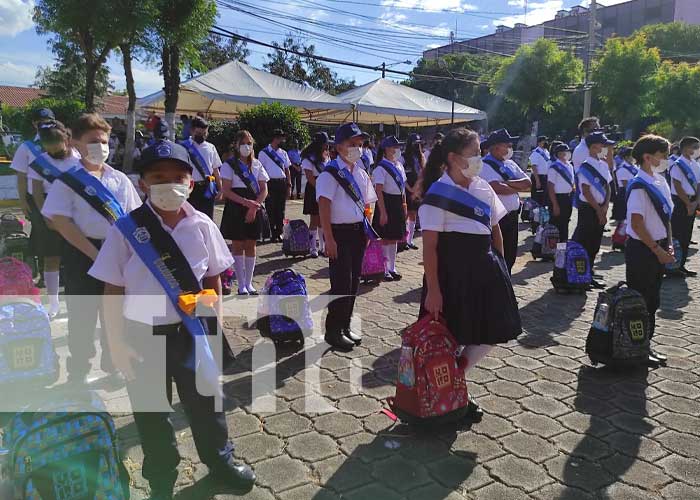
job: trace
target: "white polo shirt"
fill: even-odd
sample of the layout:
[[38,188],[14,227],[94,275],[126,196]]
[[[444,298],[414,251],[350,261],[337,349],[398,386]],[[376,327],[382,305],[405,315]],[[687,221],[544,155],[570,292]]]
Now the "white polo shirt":
[[[75,166],[80,166],[80,155],[72,148],[67,157],[63,159],[55,159],[46,153],[42,155],[55,167],[61,172],[64,172]],[[35,170],[28,166],[27,175],[29,184],[30,183],[35,180],[43,181],[44,192],[48,194],[51,188],[52,184],[39,175]]]
[[[28,175],[28,171],[29,165],[33,162],[35,157],[30,150],[25,141],[19,146],[14,155],[10,168],[25,175]],[[28,193],[32,195],[32,185],[30,181],[27,184]],[[38,135],[33,139],[35,143],[39,141]]]
[[[319,176],[321,172],[319,172],[314,163],[308,158],[304,158],[302,161],[302,169],[305,170],[311,171],[314,177],[318,177]],[[323,169],[327,163],[328,162],[323,162],[321,166],[321,171],[323,171]]]
[[[659,217],[649,196],[645,189],[634,189],[631,192],[627,202],[627,213],[628,221],[631,221],[631,214],[638,214],[642,216],[647,230],[652,238],[657,241],[668,237],[667,228]],[[654,185],[664,196],[672,208],[673,206],[670,189],[663,175],[654,173],[652,176],[640,169],[637,176]],[[627,224],[627,234],[632,238],[640,240],[639,236],[633,229],[632,224]]]
[[574,189],[573,185],[566,180],[552,165],[556,163],[568,171],[569,174],[572,181],[575,179],[573,166],[568,162],[565,163],[560,160],[555,161],[548,169],[547,174],[547,182],[554,185],[555,194],[570,194]]
[[578,172],[578,169],[583,162],[590,156],[589,149],[583,137],[574,150],[572,156],[572,163],[574,167],[575,172]]
[[[618,187],[623,187],[623,182],[629,182],[637,174],[638,168],[624,161],[620,166],[616,168],[616,174]],[[634,174],[631,172],[629,167],[636,172]]]
[[551,162],[549,152],[537,146],[532,152],[529,158],[530,163],[532,164],[534,173],[538,175],[547,175],[548,169]]
[[[316,194],[317,202],[322,197],[331,201],[331,224],[349,224],[362,222],[364,217],[364,213],[336,181],[332,174],[328,172],[323,172],[318,178],[316,184]],[[371,204],[377,201],[377,196],[369,177],[361,165],[361,160],[358,160],[352,170],[352,174],[362,194],[363,200],[365,204]],[[336,161],[341,169],[344,168],[350,169],[349,165],[342,160],[339,156]]]
[[[87,203],[87,201],[58,178],[53,184],[42,210],[42,215],[50,220],[57,215],[71,218],[85,236],[94,239],[104,240],[111,226],[110,222]],[[115,197],[123,209],[127,213],[141,206],[142,202],[130,179],[123,173],[105,164],[101,178],[96,176],[100,181]],[[81,169],[85,168],[81,164]]]
[[[604,195],[600,193],[598,189],[592,186],[591,182],[584,175],[579,172],[578,178],[579,188],[579,198],[581,202],[588,203],[583,193],[583,185],[587,185],[591,186],[591,192],[594,199],[598,204],[602,204],[605,200]],[[610,172],[607,162],[595,159],[589,156],[583,163],[588,163],[595,168],[596,171],[599,172],[606,182],[604,189],[608,186],[612,178]]]
[[[205,161],[212,172],[216,169],[220,168],[222,164],[220,157],[214,145],[206,141],[201,144],[197,144],[194,140],[192,143]],[[193,164],[193,172],[192,177],[195,182],[200,182],[204,180],[198,169]]]
[[[672,180],[678,180],[682,185],[684,192],[689,196],[695,196],[696,193],[677,162],[673,162],[670,168],[670,175]],[[682,159],[685,163],[693,172],[696,177],[696,180],[700,181],[700,164],[696,161],[682,157]],[[673,181],[670,186],[672,195],[676,195],[678,194]]]
[[[372,179],[375,186],[380,184],[383,185],[383,192],[392,195],[400,195],[406,192],[398,187],[393,177],[379,163],[372,173]],[[404,186],[406,182],[406,174],[403,165],[399,162],[392,162],[403,180]]]
[[[520,206],[520,198],[517,192],[513,194],[503,195],[497,195],[506,209],[510,212],[518,210]],[[489,183],[494,182],[504,182],[503,177],[487,163],[484,161],[482,171],[480,176]],[[520,168],[517,163],[511,160],[507,160],[503,162],[514,174],[512,181],[517,181],[527,179],[529,178]],[[488,158],[495,160],[496,159],[488,155]]]
[[[229,162],[222,163],[220,174],[221,178],[231,181],[231,188],[245,188],[247,187],[243,181],[233,170]],[[265,182],[269,181],[269,176],[258,159],[252,159],[252,172],[254,177],[260,182]],[[230,161],[236,161],[233,157]]]
[[[166,296],[162,287],[116,226],[112,226],[108,231],[106,240],[89,272],[94,278],[125,289],[123,314],[128,319],[151,325],[175,324],[181,321],[179,314]],[[195,210],[188,202],[183,205],[186,215],[174,229],[162,223],[162,219],[154,212],[162,226],[173,238],[181,250],[192,269],[197,280],[201,282],[203,278],[217,276],[233,264],[233,258],[217,226],[204,214]],[[162,296],[164,303],[164,316],[159,308],[162,302],[142,297],[143,295]]]
[[[266,148],[258,153],[258,159],[262,164],[266,171],[270,179],[286,179],[286,171],[291,166],[291,162],[285,150],[284,151],[281,147],[274,151],[269,144]],[[284,165],[284,170],[277,165],[267,154],[265,150],[269,151],[274,156],[275,153],[282,161]]]
[[[438,207],[422,204],[418,210],[422,229],[439,232],[457,232],[471,234],[491,234],[491,228],[487,228],[478,222],[467,217],[463,217]],[[488,182],[480,177],[475,177],[467,188],[455,184],[448,174],[444,173],[438,181],[458,188],[474,196],[491,207],[491,227],[495,226],[508,212]]]

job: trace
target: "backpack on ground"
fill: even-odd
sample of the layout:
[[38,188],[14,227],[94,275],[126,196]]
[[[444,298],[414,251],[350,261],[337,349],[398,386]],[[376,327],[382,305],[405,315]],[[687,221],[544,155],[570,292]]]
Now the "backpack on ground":
[[681,265],[683,258],[683,250],[678,239],[674,238],[673,241],[674,255],[675,261],[672,263],[666,265],[666,273],[676,273],[680,271]]
[[305,256],[309,254],[311,250],[310,243],[310,234],[309,229],[305,221],[301,220],[292,220],[285,224],[284,223],[283,234],[282,251],[285,256]]
[[32,405],[14,416],[5,430],[3,447],[8,457],[8,481],[13,492],[12,499],[23,500],[129,500],[129,474],[120,459],[114,422],[106,411],[102,402],[94,393],[88,393],[85,397],[68,399],[64,396],[55,403],[44,405]]
[[538,205],[533,208],[531,222],[530,222],[532,234],[536,234],[538,228],[545,225],[549,223],[550,219],[550,215],[549,208],[545,206],[540,206]]
[[539,258],[546,261],[554,261],[557,245],[559,241],[559,229],[555,226],[550,224],[546,224],[539,227],[535,235],[531,251],[534,260]]
[[269,217],[267,210],[262,206],[259,211],[261,219],[261,230],[260,241],[263,242],[270,240],[272,238],[271,227]]
[[467,362],[465,357],[457,355],[458,343],[449,331],[443,321],[434,319],[431,315],[427,315],[403,332],[401,354],[399,362],[395,397],[388,400],[391,409],[402,421],[409,424],[436,425],[458,421],[465,417],[469,400],[464,372]]
[[626,287],[624,281],[619,284],[600,293],[598,299],[594,315],[594,321],[587,338],[586,345],[586,352],[594,365],[599,363],[616,366],[633,366],[647,363],[650,350],[650,319],[644,298],[636,291]]
[[583,293],[588,289],[592,281],[592,273],[588,254],[582,246],[578,243],[570,240],[566,243],[561,243],[556,245],[555,264],[551,281],[557,293]]
[[303,341],[305,332],[310,332],[314,326],[304,277],[300,274],[291,269],[285,269],[274,273],[269,277],[261,291],[258,314],[257,327],[263,337],[267,337],[275,342],[296,341]]
[[532,198],[528,198],[523,201],[522,205],[521,214],[521,222],[532,222],[532,213],[534,209],[539,206]]
[[620,222],[617,226],[613,234],[612,239],[612,246],[613,250],[619,250],[624,251],[625,247],[628,237],[627,230],[627,226],[625,222]]
[[24,222],[17,218],[14,214],[10,213],[5,213],[0,216],[0,236],[4,236],[10,234],[25,233],[24,228]]
[[384,277],[385,271],[385,261],[386,259],[383,253],[381,241],[379,240],[372,240],[367,247],[363,258],[361,274],[361,280],[366,283],[381,281]]
[[40,290],[34,286],[33,278],[33,274],[28,264],[14,257],[4,257],[0,259],[0,301],[5,296],[15,296],[32,297],[39,303],[39,298]]
[[12,257],[27,264],[34,277],[38,271],[35,257],[31,255],[30,246],[30,237],[22,231],[20,232],[6,233],[0,234],[0,257]]

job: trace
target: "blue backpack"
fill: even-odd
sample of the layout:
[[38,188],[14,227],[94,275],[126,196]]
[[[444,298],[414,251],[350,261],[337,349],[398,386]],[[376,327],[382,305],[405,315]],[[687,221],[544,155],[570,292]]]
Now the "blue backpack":
[[554,270],[551,280],[556,292],[583,292],[588,288],[592,281],[592,273],[588,255],[584,248],[578,243],[573,241],[568,241],[566,245],[566,250],[563,255],[559,254],[556,256]]
[[293,341],[299,341],[303,342],[304,332],[309,332],[314,327],[307,292],[305,280],[303,276],[291,269],[285,269],[276,272],[270,276],[262,290],[258,315],[257,326],[262,336],[267,337],[276,342]]
[[128,473],[119,457],[115,427],[101,400],[93,393],[88,393],[85,398],[67,399],[64,394],[56,403],[29,407],[13,417],[4,434],[4,454],[8,459],[9,484],[13,492],[12,499],[23,500],[126,500],[130,497]]

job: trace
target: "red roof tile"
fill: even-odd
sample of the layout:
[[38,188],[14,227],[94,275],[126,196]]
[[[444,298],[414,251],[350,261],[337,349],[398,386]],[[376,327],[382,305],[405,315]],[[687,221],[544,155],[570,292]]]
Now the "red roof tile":
[[[35,88],[12,86],[6,86],[0,85],[0,102],[8,105],[12,107],[21,107],[33,100],[43,97],[49,96],[45,91]],[[108,95],[103,98],[102,104],[99,108],[99,111],[107,115],[125,115],[128,105],[128,96]]]

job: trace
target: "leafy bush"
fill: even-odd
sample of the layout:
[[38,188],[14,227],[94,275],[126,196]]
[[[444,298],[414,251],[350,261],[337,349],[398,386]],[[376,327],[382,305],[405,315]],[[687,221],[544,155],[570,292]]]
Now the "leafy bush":
[[57,119],[69,127],[85,110],[85,106],[81,101],[51,98],[41,98],[29,102],[23,108],[10,108],[6,106],[2,106],[2,111],[4,124],[14,132],[21,133],[25,139],[31,139],[35,136],[35,131],[32,125],[32,116],[35,111],[42,108],[50,108],[54,113]]
[[224,154],[233,142],[236,134],[239,130],[239,126],[238,122],[231,120],[211,120],[209,123],[208,141],[215,145],[220,155]]
[[248,130],[254,137],[257,151],[265,147],[271,141],[273,129],[280,128],[286,132],[288,144],[295,140],[299,142],[300,148],[309,143],[310,137],[308,127],[302,123],[300,114],[293,107],[276,103],[264,103],[243,112],[239,115],[238,124],[241,129]]

